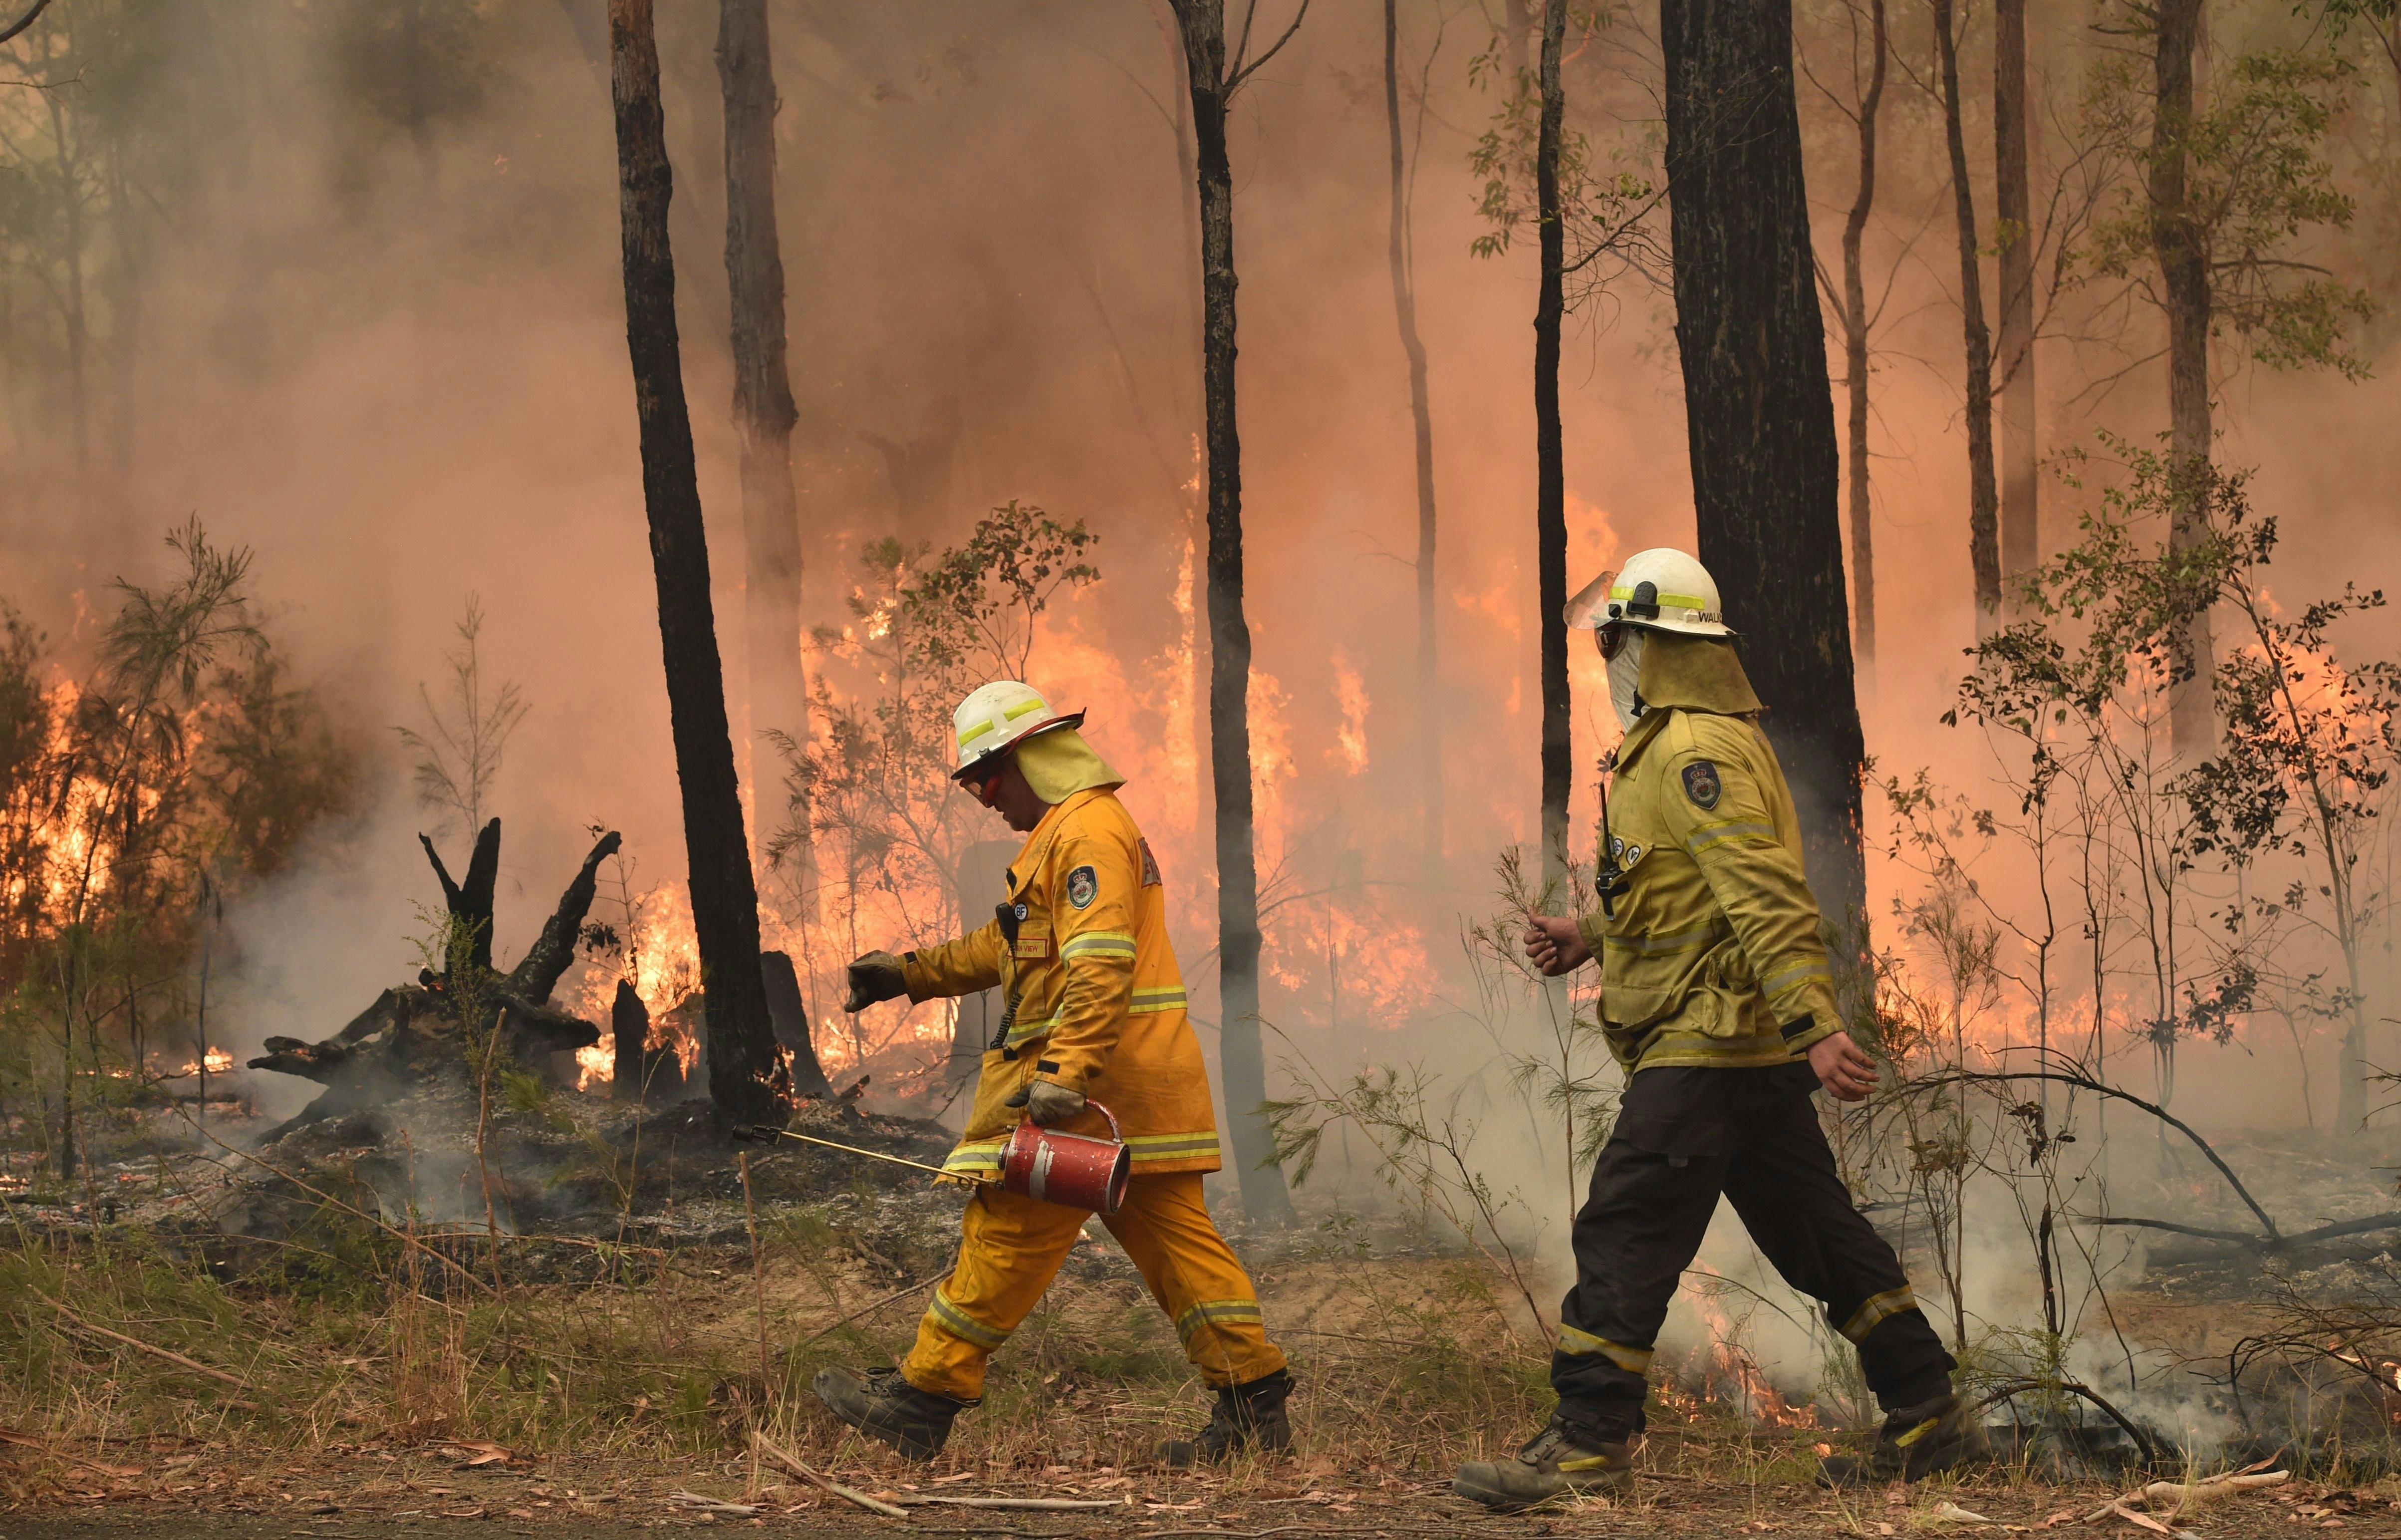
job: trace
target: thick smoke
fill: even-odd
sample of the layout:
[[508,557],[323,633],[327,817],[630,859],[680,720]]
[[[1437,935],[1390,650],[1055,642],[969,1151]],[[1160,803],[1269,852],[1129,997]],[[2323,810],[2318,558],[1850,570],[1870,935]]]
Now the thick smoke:
[[[227,1045],[326,1034],[417,965],[418,905],[434,899],[394,725],[415,722],[466,594],[483,596],[486,667],[520,682],[533,710],[510,747],[496,802],[507,826],[497,936],[529,938],[598,821],[624,830],[644,884],[680,881],[682,855],[623,333],[613,140],[591,4],[432,7],[458,45],[448,90],[400,77],[366,0],[295,7],[177,6],[110,107],[140,145],[147,213],[100,308],[84,469],[77,468],[58,325],[23,277],[9,279],[0,571],[75,667],[113,576],[154,571],[158,530],[193,511],[223,540],[254,545],[276,633],[373,750],[370,812],[233,915],[242,957]],[[1418,307],[1430,357],[1441,531],[1441,692],[1415,700],[1415,502],[1407,396],[1388,277],[1380,39],[1372,7],[1322,7],[1248,90],[1234,128],[1247,560],[1271,941],[1267,1011],[1276,1031],[1327,1075],[1409,1061],[1464,1087],[1483,1159],[1554,1264],[1574,1192],[1571,1155],[1537,1104],[1498,1072],[1457,936],[1495,909],[1490,860],[1535,828],[1531,247],[1483,260],[1469,151],[1501,100],[1466,79],[1488,24],[1472,7],[1405,5],[1405,73],[1426,72],[1413,205]],[[1182,694],[1198,404],[1193,254],[1176,149],[1178,60],[1151,9],[933,1],[895,8],[799,1],[775,7],[779,172],[810,620],[839,626],[867,539],[955,543],[986,508],[1019,498],[1091,526],[1105,581],[1054,610],[1032,671],[1091,721],[1178,889],[1179,948],[1197,985],[1213,970],[1214,901]],[[1895,108],[1873,270],[1896,273],[1879,346],[1874,446],[1882,661],[1861,695],[1879,775],[1920,766],[1989,802],[1979,740],[1939,723],[1972,639],[1955,309],[1944,287],[1939,144],[1922,99]],[[2224,459],[2260,467],[2255,497],[2285,522],[2274,588],[2289,603],[2401,569],[2401,456],[2387,333],[2382,371],[2366,383],[2248,370],[2228,382]],[[1665,291],[1635,275],[1574,316],[1565,397],[1571,586],[1639,548],[1694,538],[1679,380]],[[711,7],[661,7],[682,337],[716,569],[720,641],[739,705],[741,578]],[[2105,426],[2143,440],[2164,421],[2155,364],[2101,389],[2112,355],[2066,333],[2045,345],[2044,445],[2064,454]],[[2299,1115],[2290,1052],[2244,1040],[2187,1052],[2176,1107],[2204,1128],[2283,1127]],[[1636,29],[1582,51],[1569,72],[1573,114],[1600,154],[1647,154],[1645,48]],[[1811,175],[1828,251],[1851,180],[1843,124],[1804,84]],[[1415,754],[1439,743],[1448,804],[1447,885],[1420,889]],[[1592,822],[1592,762],[1615,738],[1598,658],[1575,648],[1579,829]],[[2084,58],[2075,19],[2045,11],[2043,89],[2069,112]],[[1988,1236],[1973,1311],[2024,1319],[2009,1236]],[[2045,542],[2065,541],[2090,494],[2046,481]],[[1804,1337],[1766,1333],[1761,1354],[1787,1384],[1807,1388]],[[782,816],[772,756],[746,743],[754,818]],[[1534,1052],[1535,1012],[1487,1014],[1509,1048]],[[2344,639],[2353,657],[2391,653],[2394,631],[2380,620]],[[1871,859],[1878,918],[1910,878]],[[1346,1190],[1368,1188],[1373,1158],[1353,1144]],[[1744,1277],[1741,1248],[1721,1235],[1711,1263]],[[2386,1027],[2369,1057],[2401,1064]]]

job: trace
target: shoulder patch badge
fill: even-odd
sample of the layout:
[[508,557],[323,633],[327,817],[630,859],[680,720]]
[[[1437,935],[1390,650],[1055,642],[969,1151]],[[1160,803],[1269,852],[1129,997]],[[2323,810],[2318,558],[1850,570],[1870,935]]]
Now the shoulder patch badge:
[[1141,858],[1141,887],[1163,886],[1159,868],[1145,837],[1138,840]]
[[1713,809],[1721,799],[1722,784],[1717,768],[1712,762],[1702,760],[1687,765],[1681,772],[1683,788],[1688,798],[1692,803],[1705,810]]
[[1066,875],[1065,891],[1070,903],[1077,910],[1088,909],[1097,897],[1098,887],[1096,873],[1091,865],[1086,864],[1074,869]]

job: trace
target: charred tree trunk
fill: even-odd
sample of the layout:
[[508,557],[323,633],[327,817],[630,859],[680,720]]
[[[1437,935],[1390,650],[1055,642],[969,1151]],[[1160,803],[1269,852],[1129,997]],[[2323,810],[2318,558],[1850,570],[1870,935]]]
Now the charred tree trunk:
[[2037,419],[2034,286],[2026,44],[2026,0],[1996,0],[1995,80],[1996,214],[1999,295],[1997,366],[2000,396],[2000,566],[2004,580],[2024,576],[2039,563],[2038,482],[2039,453]]
[[1860,822],[1863,747],[1854,686],[1837,503],[1838,460],[1821,316],[1816,296],[1793,80],[1790,0],[1661,0],[1675,296],[1701,557],[1719,581],[1727,613],[1744,637],[1744,664],[1768,711],[1763,723],[1790,776],[1801,809],[1808,870],[1822,910],[1835,925],[1857,924],[1865,902]]
[[1557,177],[1565,103],[1560,72],[1567,0],[1544,0],[1539,67],[1541,98],[1536,164],[1540,268],[1535,330],[1533,392],[1537,436],[1536,556],[1538,586],[1542,873],[1546,901],[1559,902],[1567,873],[1572,739],[1565,618],[1567,601],[1563,448],[1558,387],[1563,311],[1564,232]]
[[1399,335],[1407,363],[1413,423],[1418,511],[1418,692],[1420,746],[1422,875],[1429,886],[1439,887],[1444,877],[1444,811],[1438,690],[1435,580],[1437,530],[1427,354],[1418,328],[1414,295],[1408,183],[1400,110],[1396,0],[1384,0],[1384,74],[1390,154],[1390,264]]
[[[803,557],[789,446],[797,417],[788,369],[785,282],[776,221],[775,120],[778,105],[770,53],[767,0],[721,0],[717,59],[723,98],[727,218],[725,257],[731,304],[731,347],[734,365],[734,417],[739,441],[746,561],[746,605],[751,740],[745,751],[755,758],[758,736],[773,727],[805,744],[810,727],[802,634]],[[764,866],[765,818],[760,821],[758,864]],[[803,849],[803,887],[807,890],[807,851]],[[754,798],[765,777],[753,774]]]
[[1977,635],[1987,636],[1997,626],[2000,594],[1997,492],[1992,433],[1992,378],[1991,341],[1982,293],[1981,260],[1964,132],[1953,0],[1931,0],[1961,275],[1960,299],[1965,335],[1965,394],[1969,481],[1969,539]]
[[[1194,787],[1194,829],[1209,827],[1213,816],[1209,777],[1199,774],[1196,766],[1211,762],[1208,692],[1210,645],[1206,626],[1199,612],[1204,609],[1206,516],[1204,475],[1196,460],[1184,501],[1185,536],[1192,583],[1186,685],[1196,770]],[[1187,253],[1197,261],[1200,247],[1197,198],[1198,169],[1192,136],[1188,92],[1176,92],[1173,129],[1178,166],[1179,208]],[[1187,270],[1187,341],[1191,364],[1198,374],[1204,354],[1206,331],[1201,274],[1197,266]],[[1174,67],[1181,71],[1184,59],[1180,22],[1171,4],[1166,8],[1163,34]]]
[[1240,76],[1228,71],[1222,0],[1173,0],[1184,45],[1195,131],[1204,318],[1203,384],[1208,493],[1207,595],[1211,641],[1210,739],[1220,922],[1221,1068],[1244,1209],[1256,1220],[1283,1224],[1293,1217],[1289,1195],[1262,1111],[1267,1092],[1259,1010],[1260,932],[1253,821],[1254,804],[1247,699],[1252,643],[1244,612],[1240,452],[1236,409],[1236,273],[1233,250],[1232,184],[1227,143],[1228,108]]
[[[472,849],[463,885],[452,879],[429,836],[420,833],[419,840],[441,885],[454,931],[467,940],[469,964],[475,969],[490,969],[498,859],[501,833],[500,818],[494,817],[478,832]],[[445,972],[448,971],[448,958],[445,958]]]
[[1880,110],[1887,76],[1890,51],[1886,0],[1870,0],[1873,59],[1868,84],[1859,100],[1858,114],[1859,168],[1857,193],[1845,219],[1842,242],[1844,292],[1843,312],[1846,378],[1845,461],[1854,596],[1854,642],[1859,668],[1873,679],[1876,651],[1876,633],[1869,437],[1870,421],[1869,361],[1870,314],[1864,288],[1862,239],[1875,197]]
[[830,1095],[830,1088],[814,1049],[812,1026],[795,968],[788,954],[771,949],[761,955],[762,980],[773,1030],[779,1044],[789,1055],[793,1090],[796,1095],[821,1099]]
[[597,869],[601,861],[619,853],[623,837],[614,831],[604,833],[591,849],[535,941],[506,979],[506,990],[534,1003],[545,1002],[573,960],[574,949],[597,889]]
[[[2190,206],[2188,143],[2195,107],[2194,58],[2199,40],[2202,0],[2163,0],[2154,7],[2155,104],[2147,182],[2153,254],[2161,273],[2167,328],[2173,473],[2179,488],[2170,535],[2172,549],[2187,549],[2201,537],[2208,466],[2214,448],[2208,356],[2213,295],[2202,235],[2203,213]],[[2195,676],[2171,689],[2173,740],[2177,751],[2200,756],[2215,749],[2216,740],[2210,621],[2204,611],[2186,627]]]
[[613,1063],[611,1084],[612,1099],[624,1101],[641,1101],[644,1093],[644,1055],[650,1034],[649,1010],[629,980],[620,978],[611,1005],[611,1026]]
[[725,1115],[741,1121],[781,1121],[789,1108],[790,1084],[773,1038],[761,980],[756,897],[725,707],[690,420],[681,378],[667,222],[671,194],[651,0],[610,0],[612,85],[619,158],[627,333],[639,425],[641,460],[675,750],[682,796],[692,903],[703,978],[711,1098]]

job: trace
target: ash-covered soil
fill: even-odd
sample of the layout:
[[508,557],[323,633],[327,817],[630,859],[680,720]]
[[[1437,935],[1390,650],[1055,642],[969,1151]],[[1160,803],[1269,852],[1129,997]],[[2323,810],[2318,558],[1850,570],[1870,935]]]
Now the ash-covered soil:
[[[229,1277],[288,1258],[289,1248],[344,1223],[370,1225],[440,1250],[500,1237],[511,1282],[570,1281],[591,1273],[592,1243],[657,1249],[748,1245],[754,1217],[799,1203],[848,1204],[862,1245],[894,1254],[917,1249],[925,1215],[953,1233],[966,1189],[909,1167],[795,1141],[742,1141],[705,1100],[652,1110],[556,1088],[496,1092],[486,1108],[473,1086],[438,1078],[386,1106],[284,1125],[220,1114],[204,1126],[176,1109],[127,1114],[101,1129],[78,1179],[0,1195],[14,1220],[40,1233],[139,1237],[199,1254]],[[797,1132],[936,1166],[954,1143],[951,1133],[926,1120],[864,1113],[846,1104],[804,1103],[789,1126]]]

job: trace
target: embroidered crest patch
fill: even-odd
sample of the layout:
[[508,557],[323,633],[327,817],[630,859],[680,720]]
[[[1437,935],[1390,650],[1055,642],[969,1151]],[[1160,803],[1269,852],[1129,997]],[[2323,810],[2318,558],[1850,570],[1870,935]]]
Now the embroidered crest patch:
[[1073,870],[1066,875],[1065,891],[1070,903],[1077,910],[1089,908],[1097,896],[1098,886],[1095,869],[1090,865],[1083,865]]
[[1681,773],[1684,790],[1689,800],[1704,810],[1713,809],[1720,800],[1722,786],[1717,769],[1713,763],[1704,760],[1686,765]]

